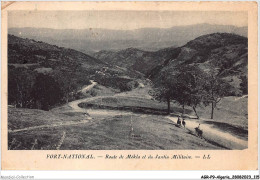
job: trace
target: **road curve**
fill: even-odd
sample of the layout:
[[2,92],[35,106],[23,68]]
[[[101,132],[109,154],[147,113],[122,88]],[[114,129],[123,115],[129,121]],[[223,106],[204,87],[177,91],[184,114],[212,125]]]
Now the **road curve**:
[[[231,133],[229,132],[225,132],[218,128],[214,128],[212,125],[204,124],[203,122],[199,122],[195,120],[193,120],[185,119],[186,123],[186,128],[195,133],[195,128],[198,127],[199,123],[201,124],[199,128],[203,130],[203,137],[208,140],[215,142],[227,148],[232,149],[246,149],[248,145],[248,142],[242,139],[237,137]],[[177,117],[175,117],[167,116],[167,118],[171,120],[175,123],[177,124]]]
[[76,121],[71,121],[67,122],[54,124],[50,124],[35,126],[25,128],[12,130],[8,130],[8,133],[13,133],[32,130],[38,129],[49,128],[57,127],[66,126],[68,126],[82,124],[89,122],[89,120],[80,120],[82,121],[74,122]]
[[[243,149],[247,148],[247,141],[244,140],[239,138],[228,132],[224,132],[220,129],[216,128],[214,128],[210,125],[203,124],[201,127],[203,130],[204,137],[209,140],[215,142],[219,143],[219,144],[231,149]],[[100,96],[88,98],[81,99],[68,103],[68,104],[72,109],[72,111],[81,112],[87,112],[91,115],[97,114],[100,113],[107,116],[111,115],[124,114],[133,114],[135,113],[131,112],[116,110],[94,109],[88,109],[79,107],[78,105],[83,102],[86,103],[97,99],[109,97],[121,97],[120,93],[113,96]],[[187,128],[194,132],[194,127],[197,127],[199,123],[191,120],[186,119],[186,123]],[[82,93],[85,93],[93,88],[97,83],[93,81],[90,82],[92,83],[81,90]],[[168,116],[165,116],[169,119],[177,123],[177,118]],[[133,97],[129,94],[122,94],[122,97]]]

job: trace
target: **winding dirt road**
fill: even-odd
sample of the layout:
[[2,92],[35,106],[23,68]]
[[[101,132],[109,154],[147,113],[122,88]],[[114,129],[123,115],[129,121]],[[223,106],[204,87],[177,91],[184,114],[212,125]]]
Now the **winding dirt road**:
[[[218,128],[214,128],[213,125],[211,125],[203,123],[203,121],[199,122],[198,120],[193,120],[185,119],[186,123],[186,128],[195,133],[195,129],[200,123],[200,129],[204,130],[203,131],[203,137],[208,140],[215,142],[227,148],[232,149],[243,149],[247,148],[247,146],[248,142],[242,139],[237,137],[230,132],[225,132]],[[171,120],[175,123],[177,124],[177,117],[173,117],[169,116],[167,118]]]
[[[225,132],[222,130],[218,128],[214,128],[213,125],[205,124],[201,123],[201,126],[200,127],[203,131],[204,138],[213,142],[215,142],[227,148],[232,149],[243,149],[247,148],[248,142],[236,136],[230,132]],[[87,109],[79,107],[78,105],[83,102],[85,103],[91,101],[102,98],[111,97],[118,97],[122,96],[127,97],[137,97],[132,95],[134,94],[130,92],[126,93],[120,93],[113,96],[100,96],[89,98],[82,99],[71,102],[68,105],[74,110],[72,111],[81,112],[89,112],[87,113],[91,115],[89,116],[96,115],[110,116],[121,115],[125,115],[134,114],[136,113],[125,111],[119,110],[115,110],[93,109]],[[198,126],[200,122],[196,120],[192,120],[186,119],[186,128],[191,131],[194,132],[194,128]],[[85,92],[88,91],[94,87],[97,83],[93,81],[90,82],[93,83],[85,88]],[[177,124],[177,117],[165,116],[172,121]],[[148,96],[146,97],[142,97],[145,98],[151,98]]]
[[[89,119],[92,119],[90,118],[86,119],[88,120],[84,119],[80,121],[74,122],[76,121],[70,121],[54,124],[49,124],[37,126],[35,126],[19,129],[12,130],[8,130],[8,133],[13,133],[25,131],[38,129],[49,128],[64,126],[66,126],[82,124],[89,122]],[[90,100],[89,101],[94,99],[98,97],[93,97],[95,98],[90,98],[82,99],[74,101],[73,101],[67,104],[74,110],[72,111],[81,112],[86,112],[86,109],[83,109],[78,106],[78,104],[82,102],[86,102],[86,100]],[[91,84],[87,86],[80,90],[83,94],[86,94],[86,92],[92,89],[97,83],[92,80],[91,79]]]
[[14,133],[24,131],[33,130],[37,129],[50,128],[64,126],[76,125],[86,123],[90,121],[88,120],[84,120],[80,121],[76,121],[78,122],[73,121],[63,122],[65,123],[49,124],[45,125],[35,126],[30,127],[21,129],[9,130],[8,129],[8,133]]

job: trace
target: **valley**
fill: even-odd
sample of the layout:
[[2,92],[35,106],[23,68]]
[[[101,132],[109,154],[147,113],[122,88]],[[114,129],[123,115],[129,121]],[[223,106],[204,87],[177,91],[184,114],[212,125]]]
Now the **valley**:
[[[8,35],[8,146],[10,150],[28,149],[57,150],[98,150],[163,149],[167,150],[206,149],[246,149],[248,138],[248,122],[247,67],[248,61],[247,38],[238,35],[226,33],[214,33],[198,37],[178,47],[169,47],[154,51],[147,51],[135,48],[130,48],[113,51],[107,50],[93,53],[93,57],[76,50],[60,47],[36,40],[17,37],[13,35]],[[186,121],[186,127],[177,124],[178,115]],[[195,130],[200,125],[204,137],[199,137]]]

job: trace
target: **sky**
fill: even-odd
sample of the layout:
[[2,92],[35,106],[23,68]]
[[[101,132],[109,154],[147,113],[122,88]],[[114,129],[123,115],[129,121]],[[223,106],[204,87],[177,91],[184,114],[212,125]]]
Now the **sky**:
[[137,11],[8,11],[8,28],[20,27],[48,28],[59,29],[75,29],[98,28],[110,29],[125,30],[129,30],[143,28],[168,28],[176,26],[181,26],[205,23],[222,25],[247,26],[248,20],[247,12],[215,11],[217,12],[207,11]]

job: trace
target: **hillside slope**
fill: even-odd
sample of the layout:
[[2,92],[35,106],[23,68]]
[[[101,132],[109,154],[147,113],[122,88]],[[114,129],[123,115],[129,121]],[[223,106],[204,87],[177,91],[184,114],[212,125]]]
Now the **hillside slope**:
[[24,39],[12,35],[8,35],[8,103],[18,107],[37,108],[47,110],[52,106],[75,98],[77,89],[84,85],[89,83],[90,76],[97,69],[102,68],[105,64],[101,61],[80,52],[70,49],[63,48],[30,39]]
[[94,57],[108,63],[115,64],[122,67],[132,69],[143,73],[152,78],[156,76],[163,67],[170,68],[194,63],[199,64],[202,69],[205,70],[211,65],[215,68],[219,69],[219,73],[222,77],[226,77],[230,81],[238,81],[238,77],[243,76],[247,76],[248,53],[247,38],[238,35],[225,33],[213,33],[215,34],[210,34],[199,37],[178,48],[165,48],[155,52],[143,51],[139,49],[133,48],[117,51],[101,51],[94,54]]
[[[219,76],[227,81],[236,89],[241,89],[240,84],[242,83],[247,84],[248,60],[248,41],[245,37],[233,34],[223,33],[213,33],[215,34],[210,34],[199,37],[178,48],[167,48],[152,52],[144,51],[134,48],[130,48],[114,52],[108,51],[100,51],[93,56],[105,62],[115,64],[119,66],[135,70],[143,73],[151,79],[158,77],[162,71],[167,70],[174,71],[175,68],[182,67],[188,65],[198,65],[202,70],[207,71],[210,69],[214,69],[218,71]],[[246,90],[244,89],[242,93],[247,94]],[[235,93],[241,93],[240,91]]]
[[40,63],[48,61],[59,61],[59,63],[67,63],[87,65],[100,65],[104,64],[103,62],[99,60],[78,51],[71,49],[64,48],[53,45],[48,44],[41,41],[36,41],[32,39],[25,39],[17,37],[13,35],[8,35],[8,62],[11,63],[25,64],[26,63]]
[[160,72],[180,67],[187,65],[199,65],[200,68],[205,71],[210,71],[208,70],[213,69],[218,72],[218,76],[224,79],[237,90],[235,94],[247,94],[246,87],[241,87],[241,83],[247,84],[248,68],[248,42],[247,38],[233,34],[223,33],[215,33],[213,34],[205,35],[195,39],[189,42],[181,48],[180,52],[175,59],[171,59],[167,64],[166,62],[164,66],[159,66],[152,70],[149,76],[155,78],[160,76]]
[[31,39],[24,39],[12,35],[8,35],[8,82],[9,104],[19,107],[36,108],[48,110],[52,106],[56,104],[67,102],[76,98],[80,98],[77,90],[83,86],[89,84],[89,80],[94,80],[104,85],[125,91],[139,84],[134,80],[137,78],[142,78],[142,74],[135,71],[117,67],[110,63],[107,63],[76,50],[64,48]]
[[114,64],[118,66],[131,69],[145,74],[149,74],[151,70],[155,68],[160,65],[164,65],[165,61],[169,61],[170,59],[174,59],[179,52],[180,49],[171,47],[172,48],[168,48],[153,52],[145,51],[139,49],[133,48],[129,48],[124,50],[116,51],[101,51],[94,54],[92,55],[96,58],[108,63]]

